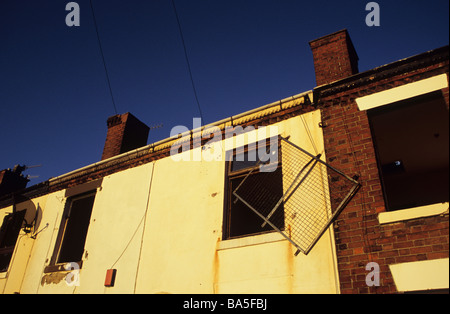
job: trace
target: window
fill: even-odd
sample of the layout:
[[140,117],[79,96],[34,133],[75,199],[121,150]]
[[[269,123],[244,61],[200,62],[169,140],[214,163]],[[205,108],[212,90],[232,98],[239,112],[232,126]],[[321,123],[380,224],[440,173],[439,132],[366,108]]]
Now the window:
[[[258,155],[259,145],[264,145],[268,155],[269,153],[271,140],[267,139],[265,143],[259,143],[238,148],[227,153],[225,192],[224,226],[223,239],[228,239],[275,231],[270,225],[266,224],[262,226],[263,220],[246,205],[232,194],[246,177],[248,182],[252,182],[251,186],[256,190],[260,184],[270,184],[269,195],[265,195],[274,200],[279,200],[283,195],[283,190],[281,160],[278,155],[278,163],[273,163],[275,168],[268,172],[261,171],[260,165],[264,162]],[[282,203],[271,216],[271,222],[280,230],[284,229],[284,211]],[[268,203],[261,203],[258,209],[268,215],[273,207]],[[249,189],[240,193],[253,193]],[[272,147],[272,150],[277,148]]]
[[9,214],[4,217],[3,222],[0,229],[0,272],[6,272],[8,269],[21,228],[23,223],[26,210],[21,211]]
[[65,213],[62,221],[55,252],[52,258],[52,264],[58,264],[74,262],[81,262],[83,254],[93,206],[95,198],[95,192],[89,192],[82,195],[74,196],[68,199],[66,206]]
[[[321,154],[314,156],[295,144],[280,136],[277,141],[272,139],[270,144],[261,149],[264,157],[251,159],[253,147],[244,147],[229,153],[227,167],[225,202],[224,228],[223,239],[239,237],[276,230],[297,248],[296,256],[301,252],[307,255],[340,213],[351,200],[361,186],[355,179],[349,177],[321,160]],[[278,157],[268,163],[265,159],[268,155]]]
[[422,206],[449,201],[449,114],[442,93],[439,91],[419,96],[374,109],[368,110],[368,114],[377,156],[378,168],[380,173],[387,210],[396,210]]

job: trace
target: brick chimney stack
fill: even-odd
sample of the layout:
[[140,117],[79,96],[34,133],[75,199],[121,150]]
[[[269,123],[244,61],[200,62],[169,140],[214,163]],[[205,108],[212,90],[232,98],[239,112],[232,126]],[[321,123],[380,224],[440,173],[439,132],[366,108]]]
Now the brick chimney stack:
[[346,29],[316,39],[309,42],[313,55],[317,86],[327,84],[347,77],[358,73],[358,57],[348,33]]
[[15,192],[26,188],[26,186],[29,181],[30,180],[21,173],[27,168],[24,166],[16,165],[13,170],[9,169],[1,170],[0,173],[0,196]]
[[124,114],[111,116],[107,121],[107,125],[108,129],[106,139],[102,156],[102,160],[104,160],[138,148],[147,145],[147,141],[149,132],[149,127],[140,121],[130,113],[126,113]]

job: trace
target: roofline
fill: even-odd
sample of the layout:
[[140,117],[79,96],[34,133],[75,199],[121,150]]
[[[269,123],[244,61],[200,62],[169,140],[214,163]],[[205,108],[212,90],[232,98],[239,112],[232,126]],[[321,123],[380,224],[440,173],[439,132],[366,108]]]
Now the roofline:
[[247,111],[243,113],[220,120],[198,128],[187,131],[176,136],[169,137],[159,141],[119,155],[100,161],[72,171],[47,180],[51,183],[80,172],[112,162],[116,160],[126,158],[127,156],[136,155],[150,150],[155,151],[155,148],[188,136],[191,137],[195,137],[205,130],[215,127],[219,127],[226,124],[230,124],[230,126],[235,126],[242,123],[238,123],[234,124],[234,121],[240,120],[247,117],[250,117],[255,114],[274,107],[280,106],[290,101],[307,97],[309,99],[305,102],[312,102],[313,92],[310,90],[266,105]]
[[449,54],[449,46],[448,45],[405,58],[362,72],[358,73],[336,81],[315,87],[313,91],[315,100],[321,97],[330,95],[350,89],[358,87],[365,84],[372,83],[387,77],[393,76],[401,72],[408,72],[418,68],[422,68],[428,64],[434,64],[445,61],[448,62]]
[[[159,156],[150,156],[161,151],[163,153],[175,142],[182,138],[187,138],[191,141],[195,137],[201,136],[203,131],[216,127],[223,131],[228,127],[232,127],[245,124],[251,121],[275,114],[281,111],[295,107],[312,103],[313,92],[310,90],[245,112],[200,127],[162,140],[139,148],[86,166],[47,180],[11,194],[5,195],[0,197],[0,209],[12,204],[15,198],[22,195],[27,198],[31,198],[63,189],[62,185],[71,180],[87,175],[91,175],[95,172],[103,172],[112,168],[108,174],[114,173],[129,168],[119,169],[115,166],[134,160],[147,155],[153,160],[164,158]],[[136,161],[136,166],[148,162]],[[293,104],[286,104],[295,100],[299,100]]]

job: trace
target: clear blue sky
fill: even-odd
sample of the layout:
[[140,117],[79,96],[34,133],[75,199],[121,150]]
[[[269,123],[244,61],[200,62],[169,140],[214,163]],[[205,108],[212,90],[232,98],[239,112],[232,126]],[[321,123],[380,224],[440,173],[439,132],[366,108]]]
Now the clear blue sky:
[[[309,41],[347,27],[360,59],[359,68],[363,71],[446,45],[449,40],[449,0],[415,1],[377,1],[381,10],[381,27],[368,27],[365,23],[367,1],[231,0],[175,0],[183,30],[199,98],[206,124],[315,88],[314,70]],[[80,7],[80,27],[69,27],[65,24],[67,0],[0,0],[0,169],[11,168],[16,164],[36,165],[41,164],[40,168],[28,169],[25,174],[39,177],[30,181],[29,186],[96,162],[100,160],[106,133],[106,119],[114,113],[97,40],[89,0],[76,1]],[[182,125],[192,128],[192,118],[199,116],[189,77],[176,21],[170,0],[92,0],[118,113],[130,112],[149,126],[163,123],[165,127],[150,132],[149,143],[168,137],[173,126]]]

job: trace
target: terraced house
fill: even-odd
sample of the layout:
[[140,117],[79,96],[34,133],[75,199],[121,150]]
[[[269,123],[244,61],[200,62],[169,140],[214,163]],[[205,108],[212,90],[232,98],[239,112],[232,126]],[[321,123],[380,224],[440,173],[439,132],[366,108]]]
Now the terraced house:
[[6,293],[384,293],[449,292],[448,156],[449,148],[449,52],[448,45],[363,72],[358,72],[358,55],[345,29],[310,42],[316,74],[317,88],[220,121],[175,135],[165,140],[147,145],[148,128],[130,113],[113,116],[107,120],[108,131],[101,161],[27,188],[20,166],[0,172],[0,292]]

